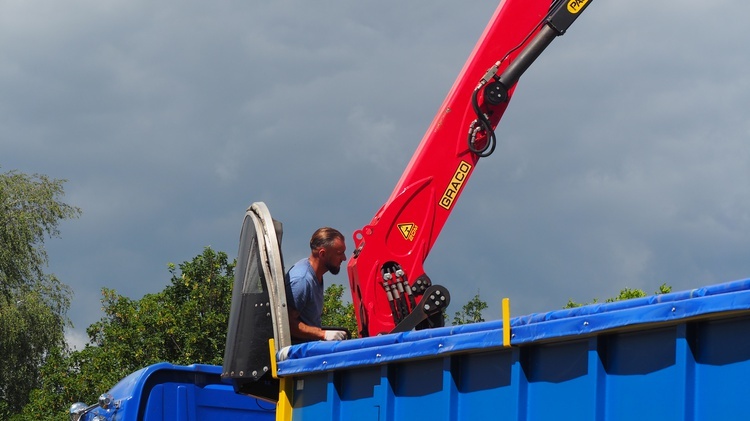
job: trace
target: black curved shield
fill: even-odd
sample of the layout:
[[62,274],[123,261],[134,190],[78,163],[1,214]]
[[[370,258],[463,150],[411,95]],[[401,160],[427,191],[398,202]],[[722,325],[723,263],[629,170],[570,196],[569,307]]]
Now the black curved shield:
[[[282,327],[288,329],[285,296],[281,293],[280,303],[276,293],[277,283],[283,284],[283,265],[278,240],[281,236],[281,224],[270,220],[270,216],[264,206],[265,213],[257,211],[255,203],[245,215],[242,227],[229,319],[222,377],[231,380],[237,393],[246,394],[267,400],[274,401],[278,400],[279,386],[278,380],[272,378],[269,339],[276,338],[279,343],[276,319],[280,317]],[[273,265],[273,259],[277,263],[275,268],[270,268],[269,263]]]

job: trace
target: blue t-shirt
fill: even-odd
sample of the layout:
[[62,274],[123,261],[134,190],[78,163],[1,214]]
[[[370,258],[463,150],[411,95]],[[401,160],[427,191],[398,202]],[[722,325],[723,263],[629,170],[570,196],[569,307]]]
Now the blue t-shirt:
[[293,265],[285,276],[290,289],[291,297],[286,297],[290,303],[300,314],[300,318],[302,322],[308,325],[318,327],[322,327],[321,317],[323,309],[324,288],[322,280],[318,281],[308,258],[304,258]]

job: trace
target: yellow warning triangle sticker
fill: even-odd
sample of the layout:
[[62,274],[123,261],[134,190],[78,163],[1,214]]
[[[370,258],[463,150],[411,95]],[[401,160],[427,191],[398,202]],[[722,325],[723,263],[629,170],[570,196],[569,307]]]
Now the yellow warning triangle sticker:
[[400,232],[404,238],[405,239],[410,241],[414,239],[416,228],[415,224],[411,223],[401,223],[403,224],[398,224],[397,226]]

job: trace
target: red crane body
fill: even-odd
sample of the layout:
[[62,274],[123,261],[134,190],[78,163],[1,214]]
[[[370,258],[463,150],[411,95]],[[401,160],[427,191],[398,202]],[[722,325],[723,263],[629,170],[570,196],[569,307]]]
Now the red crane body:
[[[432,284],[425,275],[423,264],[481,157],[489,155],[494,147],[494,132],[513,94],[518,77],[556,36],[561,36],[590,0],[502,0],[496,10],[389,198],[368,224],[353,233],[355,250],[348,264],[349,281],[361,337],[421,327],[411,321],[398,329],[398,325],[419,306],[426,288]],[[436,305],[428,306],[425,317],[416,317],[423,324]],[[447,291],[437,291],[439,305],[440,296],[446,305]],[[441,317],[431,317],[431,324],[443,325]]]

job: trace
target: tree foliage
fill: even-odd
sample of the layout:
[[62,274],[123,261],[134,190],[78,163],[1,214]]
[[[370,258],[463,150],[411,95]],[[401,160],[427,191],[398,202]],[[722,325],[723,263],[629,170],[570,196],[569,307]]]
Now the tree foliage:
[[65,314],[69,306],[70,289],[52,276],[30,288],[25,288],[13,294],[10,298],[6,295],[0,293],[0,354],[2,358],[0,365],[0,401],[4,402],[0,410],[1,418],[5,419],[12,413],[19,411],[27,401],[29,392],[39,385],[39,371],[47,357],[51,354],[52,350],[64,346],[64,330],[68,322]]
[[478,292],[472,299],[463,306],[461,311],[455,313],[452,323],[454,325],[460,325],[481,322],[485,321],[482,315],[482,311],[488,308],[488,304],[480,299]]
[[[622,289],[616,297],[607,298],[604,302],[607,303],[629,299],[646,297],[647,295],[642,289],[632,289],[627,287]],[[673,288],[665,283],[659,286],[658,290],[654,292],[655,295],[669,293]],[[575,302],[571,299],[569,299],[567,304],[562,308],[573,308],[580,307],[587,304],[583,304]],[[595,298],[592,302],[588,304],[593,304],[599,302],[599,300]]]
[[128,365],[124,374],[152,363],[166,361],[178,364],[190,364],[194,363],[219,364],[223,356],[234,272],[234,262],[229,262],[226,253],[214,251],[208,246],[201,255],[179,265],[179,272],[174,264],[170,264],[171,284],[159,293],[145,295],[141,300],[132,300],[106,288],[103,292],[103,300],[105,317],[90,326],[87,330],[91,343],[108,352],[111,356]]
[[47,255],[43,245],[45,237],[59,237],[58,225],[61,220],[78,217],[81,212],[79,208],[68,205],[61,200],[64,193],[63,184],[65,180],[51,179],[43,175],[29,175],[15,171],[11,171],[0,175],[0,292],[9,295],[17,288],[33,286],[35,282],[45,279],[43,268],[47,263]]
[[165,361],[177,364],[222,364],[234,273],[234,262],[229,262],[226,254],[207,247],[202,254],[177,266],[170,264],[171,283],[161,292],[146,295],[139,300],[130,299],[110,289],[102,289],[104,317],[87,328],[89,342],[84,349],[57,353],[49,359],[42,372],[43,385],[34,392],[20,419],[59,419],[71,404],[78,401],[93,402],[100,394],[109,389],[122,378],[134,371],[154,363]]
[[62,202],[64,180],[51,179],[43,175],[30,175],[12,171],[0,175],[0,353],[3,359],[0,369],[0,418],[7,419],[27,402],[29,391],[40,385],[40,366],[58,349],[65,346],[64,329],[70,324],[66,314],[70,304],[71,290],[52,275],[44,272],[47,261],[47,255],[43,246],[45,238],[59,236],[58,224],[62,219],[76,218],[81,210]]
[[351,303],[345,303],[342,299],[344,288],[341,284],[332,284],[324,290],[324,308],[322,316],[322,326],[328,326],[343,327],[349,330],[354,338],[357,336],[357,327],[353,304]]

